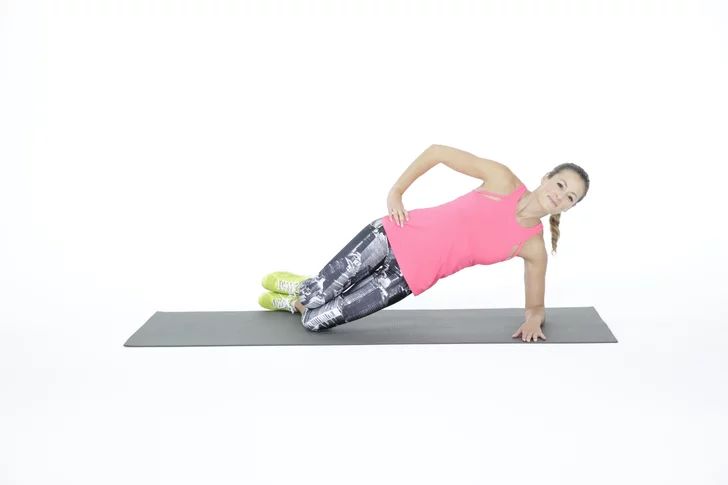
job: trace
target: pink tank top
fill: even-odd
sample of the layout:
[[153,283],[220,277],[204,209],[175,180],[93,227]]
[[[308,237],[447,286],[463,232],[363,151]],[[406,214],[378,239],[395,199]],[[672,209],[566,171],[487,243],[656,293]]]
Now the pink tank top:
[[[393,252],[404,278],[414,295],[419,295],[440,280],[464,268],[476,265],[489,265],[515,257],[529,238],[543,230],[542,222],[530,228],[522,227],[516,220],[516,205],[527,188],[522,184],[506,196],[476,189],[451,201],[438,206],[408,211],[409,219],[401,228],[386,215],[382,218],[383,226]],[[495,201],[485,194],[501,199]],[[513,247],[518,246],[514,254]]]

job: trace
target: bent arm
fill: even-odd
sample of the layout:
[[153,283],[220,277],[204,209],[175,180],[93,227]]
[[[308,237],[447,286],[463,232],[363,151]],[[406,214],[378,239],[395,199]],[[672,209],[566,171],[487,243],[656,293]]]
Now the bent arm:
[[450,168],[463,174],[480,179],[486,182],[501,177],[510,171],[507,166],[495,161],[479,157],[467,151],[444,145],[433,144],[429,147],[412,162],[394,184],[391,190],[403,194],[415,180],[439,163],[443,163]]
[[439,163],[434,152],[434,144],[420,154],[404,171],[391,188],[390,192],[394,191],[402,195],[415,180]]
[[433,148],[436,152],[438,160],[452,169],[463,174],[488,182],[506,176],[510,171],[507,166],[498,162],[477,156],[469,152],[457,148],[444,145],[433,145]]
[[525,296],[526,304],[525,306],[526,320],[535,322],[541,325],[545,317],[545,307],[544,303],[545,295],[545,279],[548,257],[544,247],[542,251],[538,251],[535,256],[529,259],[525,259]]

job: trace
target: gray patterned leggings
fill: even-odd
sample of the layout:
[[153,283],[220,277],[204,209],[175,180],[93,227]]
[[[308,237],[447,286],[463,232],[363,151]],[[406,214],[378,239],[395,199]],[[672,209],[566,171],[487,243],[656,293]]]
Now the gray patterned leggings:
[[305,328],[312,331],[318,331],[356,320],[394,304],[409,295],[411,291],[403,277],[379,218],[365,226],[315,277],[304,280],[301,284],[299,298],[302,305],[306,308],[302,316],[302,322]]

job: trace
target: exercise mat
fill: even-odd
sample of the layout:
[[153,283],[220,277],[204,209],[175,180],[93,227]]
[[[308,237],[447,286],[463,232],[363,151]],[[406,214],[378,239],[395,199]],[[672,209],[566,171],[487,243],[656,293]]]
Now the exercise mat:
[[301,323],[301,315],[282,311],[242,311],[156,312],[123,345],[130,347],[269,345],[345,345],[502,343],[538,344],[559,343],[614,343],[618,341],[593,307],[557,307],[546,309],[542,330],[546,337],[535,342],[524,342],[520,337],[511,337],[524,321],[524,308],[383,310],[351,322],[318,332],[308,331]]

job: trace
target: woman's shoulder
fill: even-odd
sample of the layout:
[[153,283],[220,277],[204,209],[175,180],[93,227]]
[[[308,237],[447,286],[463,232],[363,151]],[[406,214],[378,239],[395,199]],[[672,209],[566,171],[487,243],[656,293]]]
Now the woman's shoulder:
[[503,170],[492,176],[490,180],[483,180],[479,189],[486,190],[493,193],[503,195],[507,195],[509,194],[518,187],[523,184],[519,178],[508,168],[504,166]]

